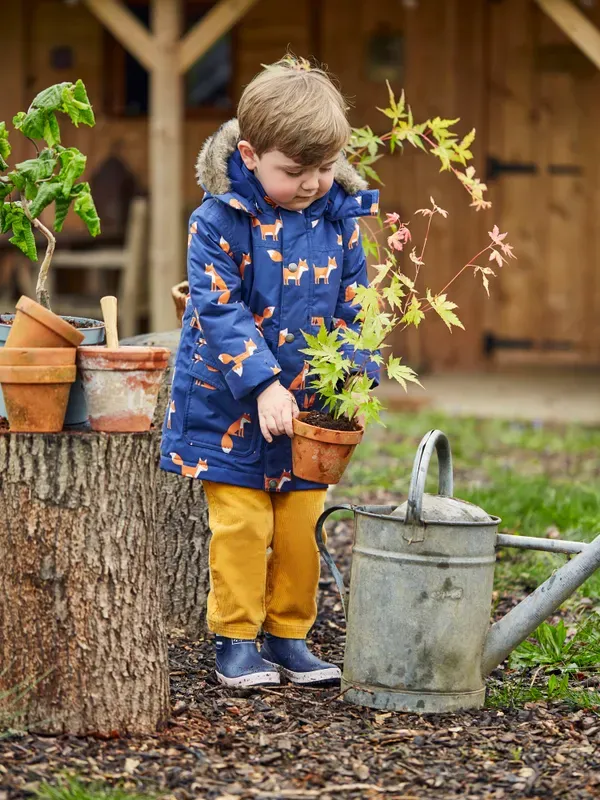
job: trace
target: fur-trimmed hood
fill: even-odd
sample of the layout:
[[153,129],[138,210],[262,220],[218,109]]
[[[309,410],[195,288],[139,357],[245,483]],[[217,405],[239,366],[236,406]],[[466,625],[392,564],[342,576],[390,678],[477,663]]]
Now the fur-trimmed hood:
[[[232,192],[232,184],[229,172],[229,160],[236,151],[240,136],[238,120],[234,118],[224,124],[211,136],[205,142],[198,156],[196,164],[196,174],[199,185],[213,195],[222,195]],[[354,196],[368,188],[368,184],[348,162],[345,157],[341,156],[335,164],[334,179],[345,191],[349,195]]]

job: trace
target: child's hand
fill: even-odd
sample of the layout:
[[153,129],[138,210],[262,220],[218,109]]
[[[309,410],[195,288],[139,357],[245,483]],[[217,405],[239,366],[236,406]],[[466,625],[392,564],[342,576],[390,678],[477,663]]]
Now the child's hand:
[[277,381],[275,381],[259,394],[257,399],[260,429],[267,442],[272,442],[272,435],[280,435],[285,433],[293,439],[292,419],[299,415],[299,410],[294,396]]

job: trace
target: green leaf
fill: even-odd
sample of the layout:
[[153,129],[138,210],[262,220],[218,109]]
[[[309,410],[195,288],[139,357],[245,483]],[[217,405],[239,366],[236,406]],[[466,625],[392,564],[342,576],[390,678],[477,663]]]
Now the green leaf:
[[83,220],[92,236],[97,236],[100,232],[100,220],[98,216],[88,183],[83,183],[75,186],[73,191],[75,195],[74,212]]
[[5,198],[10,195],[14,188],[13,183],[9,180],[0,179],[0,204],[2,204]]
[[31,105],[32,108],[39,109],[44,109],[50,111],[54,111],[60,109],[62,106],[62,97],[63,89],[71,85],[68,81],[62,83],[56,84],[41,91],[34,99]]
[[73,123],[77,128],[80,122],[90,126],[95,125],[95,118],[83,82],[79,79],[76,84],[67,84],[62,91],[62,109],[70,118]]
[[11,154],[11,147],[8,138],[8,133],[5,122],[0,122],[0,171],[4,171],[9,168],[5,160]]
[[390,357],[386,366],[388,378],[396,381],[401,384],[406,392],[407,388],[407,382],[415,383],[421,386],[420,382],[415,372],[409,367],[401,364],[401,359],[391,356]]
[[427,299],[431,306],[445,323],[449,330],[452,330],[452,326],[461,327],[459,328],[464,329],[463,324],[452,310],[452,309],[457,308],[456,304],[447,300],[445,294],[441,294],[436,296],[432,295],[429,289],[427,291]]
[[41,184],[35,197],[29,207],[29,212],[32,218],[37,218],[45,208],[57,198],[62,192],[62,187],[60,182],[56,179],[51,182],[45,182]]
[[373,180],[377,182],[382,185],[384,185],[380,178],[374,169],[367,165],[361,165],[365,176],[369,177]]
[[28,182],[35,183],[39,181],[48,179],[52,176],[57,163],[57,159],[49,149],[44,149],[37,158],[31,159],[18,163],[15,167]]
[[35,241],[30,223],[19,204],[17,203],[5,204],[9,207],[4,209],[4,217],[3,221],[2,232],[5,233],[12,229],[13,234],[9,240],[12,244],[14,244],[29,258],[33,261],[37,261],[37,251]]
[[95,118],[92,107],[87,94],[83,81],[80,78],[76,83],[74,89],[74,98],[80,105],[80,121],[91,127],[95,125]]
[[75,148],[68,148],[61,152],[59,157],[61,165],[61,170],[59,174],[63,186],[62,193],[64,198],[69,198],[75,181],[82,175],[85,169],[87,158]]
[[54,112],[48,112],[46,115],[43,134],[43,138],[51,148],[60,143],[60,129]]
[[71,205],[71,197],[65,198],[59,195],[55,199],[55,215],[53,227],[54,231],[58,232],[62,231],[64,223]]
[[421,304],[417,297],[413,294],[408,308],[401,320],[402,323],[411,324],[417,327],[424,318],[424,314],[421,310]]
[[14,186],[18,191],[22,192],[25,190],[26,180],[20,173],[16,171],[11,171],[7,176],[11,181]]
[[25,112],[19,112],[13,119],[13,124],[16,129],[20,130],[26,136],[32,139],[40,139],[44,138],[44,133],[46,122],[46,112],[42,109],[33,109],[26,114]]

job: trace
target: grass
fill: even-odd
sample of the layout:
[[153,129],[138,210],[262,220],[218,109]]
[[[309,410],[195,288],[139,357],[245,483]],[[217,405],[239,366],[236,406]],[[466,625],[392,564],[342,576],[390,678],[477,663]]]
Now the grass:
[[154,794],[137,794],[117,788],[110,787],[105,784],[80,782],[77,778],[70,776],[63,776],[57,784],[42,783],[35,791],[34,796],[35,800],[152,800],[158,796]]
[[[600,534],[600,489],[596,478],[600,470],[600,429],[576,425],[563,426],[467,418],[452,418],[439,413],[388,413],[384,418],[387,428],[371,428],[333,498],[359,504],[403,502],[406,498],[414,457],[421,437],[435,427],[448,435],[453,455],[455,496],[476,504],[502,519],[500,532],[545,538],[549,535],[579,541],[590,541]],[[531,701],[565,702],[572,706],[600,709],[600,694],[580,683],[600,660],[600,616],[588,610],[600,601],[600,569],[565,604],[562,612],[570,617],[569,626],[584,617],[574,636],[567,637],[567,627],[542,625],[533,639],[521,645],[513,655],[503,681],[490,681],[489,704],[512,707]],[[495,597],[526,594],[536,588],[567,560],[568,556],[507,548],[498,550],[495,577]],[[432,463],[425,491],[437,493],[437,465]]]

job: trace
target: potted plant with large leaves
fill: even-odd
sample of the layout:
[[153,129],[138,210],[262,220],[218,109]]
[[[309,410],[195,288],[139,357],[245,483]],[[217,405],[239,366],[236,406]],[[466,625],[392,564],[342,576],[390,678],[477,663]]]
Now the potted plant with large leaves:
[[[368,422],[381,422],[382,403],[373,392],[373,372],[381,371],[407,389],[407,382],[419,383],[417,374],[397,356],[383,354],[387,339],[394,331],[420,325],[432,313],[439,315],[449,329],[463,326],[455,311],[457,306],[446,296],[449,288],[467,269],[481,277],[485,291],[489,296],[489,278],[496,275],[490,263],[499,268],[515,257],[505,235],[494,225],[488,243],[460,269],[444,287],[435,292],[423,285],[422,276],[431,225],[434,215],[449,216],[431,197],[431,206],[414,212],[429,219],[420,249],[413,245],[409,224],[402,222],[398,213],[387,214],[385,221],[379,219],[379,230],[361,238],[366,254],[374,257],[376,275],[367,286],[356,286],[353,302],[360,307],[354,325],[341,324],[329,331],[322,326],[317,336],[304,333],[308,347],[302,351],[309,357],[307,386],[315,391],[326,411],[304,411],[293,421],[294,435],[292,446],[294,475],[308,480],[332,484],[339,481]],[[390,105],[381,110],[394,123],[391,132],[379,138],[368,128],[354,130],[348,156],[365,177],[380,180],[371,165],[381,156],[379,149],[388,142],[392,151],[408,142],[441,160],[442,170],[451,170],[471,196],[471,204],[477,211],[492,206],[483,196],[486,189],[467,162],[472,158],[470,147],[474,139],[474,130],[461,140],[452,129],[458,120],[434,119],[415,125],[410,108],[405,105],[404,94],[397,102],[388,83]],[[387,237],[387,247],[379,242]]]
[[[102,321],[73,317],[62,317],[51,312],[47,280],[56,243],[54,233],[61,232],[70,207],[81,218],[92,236],[100,234],[100,224],[88,182],[79,181],[85,170],[87,158],[76,148],[62,146],[58,114],[66,115],[75,126],[95,124],[94,114],[82,80],[53,85],[37,95],[26,112],[19,112],[12,120],[17,134],[27,137],[36,155],[9,168],[8,160],[12,152],[6,122],[0,122],[0,231],[32,261],[37,262],[38,256],[35,231],[45,238],[45,251],[38,274],[35,300],[24,296],[18,301],[15,314],[3,314],[0,318],[0,353],[0,381],[3,385],[3,395],[11,395],[11,406],[24,410],[16,395],[29,395],[31,411],[11,425],[11,429],[31,429],[40,407],[35,396],[39,393],[47,398],[55,393],[59,409],[69,394],[68,380],[74,375],[75,349],[81,343],[98,344],[104,341],[104,325]],[[65,424],[82,424],[86,418],[82,385],[77,381],[71,391]],[[39,218],[51,205],[54,209],[53,231]],[[45,430],[49,424],[55,428],[60,414],[58,409],[51,423],[41,422]],[[0,416],[7,415],[0,396]]]

